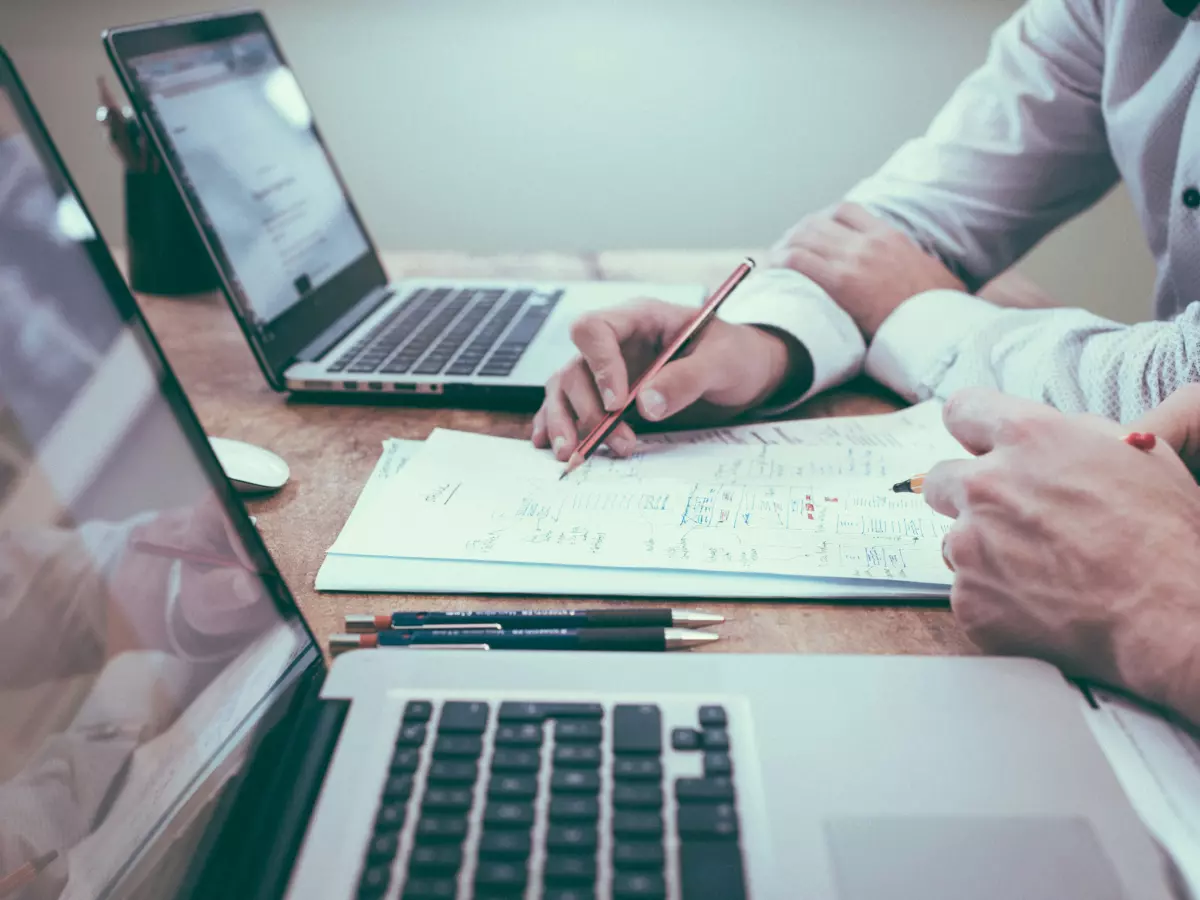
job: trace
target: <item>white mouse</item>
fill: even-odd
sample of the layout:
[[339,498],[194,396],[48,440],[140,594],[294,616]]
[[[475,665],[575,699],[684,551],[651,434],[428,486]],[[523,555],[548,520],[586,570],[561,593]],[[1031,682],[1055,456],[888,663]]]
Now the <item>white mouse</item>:
[[222,468],[238,492],[245,494],[257,494],[278,490],[285,485],[290,475],[288,464],[275,453],[251,444],[227,438],[210,437],[209,441]]

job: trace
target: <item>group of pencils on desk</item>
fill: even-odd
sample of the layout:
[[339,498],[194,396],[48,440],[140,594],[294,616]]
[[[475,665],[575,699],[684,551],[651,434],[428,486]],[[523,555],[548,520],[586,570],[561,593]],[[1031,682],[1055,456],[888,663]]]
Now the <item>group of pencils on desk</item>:
[[717,641],[718,634],[699,630],[725,622],[723,615],[678,609],[603,609],[599,610],[520,610],[453,612],[398,612],[382,615],[346,615],[345,622],[347,633],[330,637],[330,653],[369,648],[472,649],[553,650],[655,652],[686,649]]
[[131,107],[120,105],[102,76],[96,79],[101,101],[96,113],[97,122],[106,130],[111,145],[127,171],[137,173],[158,169],[157,156],[151,153],[147,136],[137,120]]

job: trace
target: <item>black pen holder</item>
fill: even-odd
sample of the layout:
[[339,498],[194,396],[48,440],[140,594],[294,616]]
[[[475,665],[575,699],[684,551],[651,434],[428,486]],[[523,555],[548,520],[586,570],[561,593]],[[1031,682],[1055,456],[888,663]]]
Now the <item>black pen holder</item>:
[[215,291],[219,286],[219,279],[208,252],[169,173],[158,166],[144,171],[125,171],[125,209],[130,285],[135,292],[170,297],[185,296]]

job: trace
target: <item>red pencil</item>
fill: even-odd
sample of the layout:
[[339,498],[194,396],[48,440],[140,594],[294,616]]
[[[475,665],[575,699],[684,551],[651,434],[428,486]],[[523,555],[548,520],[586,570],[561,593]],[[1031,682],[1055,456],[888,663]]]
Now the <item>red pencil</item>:
[[0,877],[0,898],[7,897],[36,879],[38,875],[58,857],[58,851],[50,851],[31,860],[7,875]]
[[669,344],[655,361],[636,381],[631,387],[624,403],[620,408],[609,413],[578,446],[569,459],[560,479],[564,478],[586,461],[617,426],[626,412],[635,402],[642,387],[659,373],[665,365],[672,361],[712,320],[723,303],[751,272],[755,266],[754,259],[746,258],[714,293],[710,296],[691,323]]

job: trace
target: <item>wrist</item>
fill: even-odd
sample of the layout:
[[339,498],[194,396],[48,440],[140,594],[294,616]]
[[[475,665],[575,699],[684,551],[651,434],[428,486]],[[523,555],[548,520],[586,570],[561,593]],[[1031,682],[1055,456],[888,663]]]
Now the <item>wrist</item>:
[[1122,619],[1113,638],[1117,675],[1124,686],[1151,703],[1171,710],[1187,719],[1194,725],[1200,726],[1200,603],[1197,599],[1198,578],[1179,585],[1174,589],[1162,585],[1154,586],[1154,595],[1131,605]]
[[751,326],[763,339],[761,343],[768,374],[763,388],[753,405],[788,405],[803,396],[813,384],[814,370],[812,357],[805,345],[791,335],[781,330],[766,326]]

